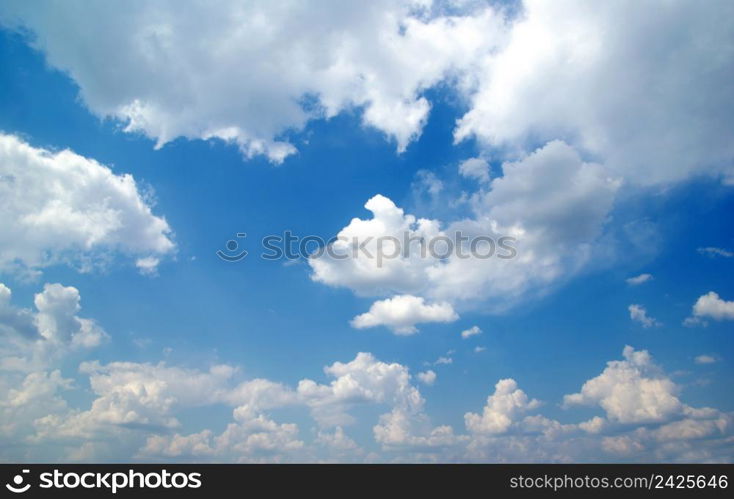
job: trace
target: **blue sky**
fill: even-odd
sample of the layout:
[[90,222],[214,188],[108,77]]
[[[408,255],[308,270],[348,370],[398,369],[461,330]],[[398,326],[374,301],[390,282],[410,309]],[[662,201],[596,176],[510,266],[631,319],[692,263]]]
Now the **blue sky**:
[[[473,48],[473,62],[461,67],[465,46],[435,56],[436,68],[400,66],[383,75],[368,64],[395,51],[430,54],[422,36],[378,54],[349,53],[373,80],[363,91],[336,83],[289,86],[280,93],[255,77],[269,65],[245,50],[241,89],[211,77],[212,95],[191,94],[205,69],[173,67],[172,54],[196,65],[191,46],[136,54],[160,58],[152,74],[128,55],[113,63],[119,74],[90,63],[117,54],[130,31],[124,20],[95,46],[88,39],[116,15],[97,6],[77,35],[54,24],[51,4],[28,8],[12,3],[0,11],[0,130],[5,148],[0,155],[0,178],[27,177],[25,187],[48,175],[41,151],[70,151],[109,168],[105,183],[130,173],[136,190],[117,201],[115,190],[89,194],[73,182],[6,196],[1,280],[13,297],[0,305],[3,406],[0,434],[2,460],[181,461],[731,461],[734,294],[734,244],[731,131],[732,92],[726,92],[726,60],[691,82],[682,77],[703,56],[690,48],[702,22],[732,7],[715,3],[696,13],[682,42],[670,34],[675,22],[691,14],[685,1],[656,23],[650,38],[667,54],[683,43],[685,56],[672,67],[652,49],[629,50],[603,38],[589,61],[570,67],[586,75],[570,93],[592,96],[600,78],[622,61],[665,76],[669,85],[657,93],[643,76],[621,92],[631,117],[615,112],[614,77],[592,103],[572,107],[566,93],[550,87],[534,106],[537,75],[516,76],[512,64]],[[500,261],[473,261],[471,268],[432,262],[440,277],[412,262],[381,278],[377,292],[353,268],[326,262],[321,270],[305,260],[292,264],[258,258],[260,238],[285,231],[330,239],[356,219],[372,219],[364,204],[379,193],[410,215],[437,221],[442,228],[493,220],[518,237],[519,264],[505,272]],[[460,38],[475,29],[509,58],[524,54],[512,31],[521,22],[498,7],[479,5],[464,10],[454,26],[439,24],[443,14],[399,10],[399,15],[433,28],[432,35]],[[623,8],[605,8],[601,19],[570,3],[551,13],[528,1],[527,18],[544,27],[572,8],[583,34],[626,13]],[[400,334],[390,299],[408,295],[450,308],[456,317],[432,321],[421,307],[410,311],[415,334]],[[61,236],[37,239],[22,225],[56,196],[83,218],[52,215],[49,227]],[[65,237],[80,223],[99,224],[95,209],[119,202],[119,223],[92,243]],[[96,331],[82,347],[62,331],[65,314],[92,320]],[[181,29],[185,16],[146,12],[143,2],[129,14],[154,19],[150,33]],[[232,264],[215,256],[240,231],[249,257]],[[385,299],[387,312],[374,327],[359,329],[349,323]],[[490,174],[486,184],[459,171],[461,163],[477,157]],[[119,110],[137,98],[153,108],[136,130],[129,127],[138,115]],[[515,82],[506,115],[496,110],[503,81]],[[43,285],[61,283],[64,296],[80,296],[79,311]],[[31,313],[38,337],[26,337],[18,326]],[[723,26],[709,36],[731,44],[732,30]],[[298,97],[306,115],[293,119],[288,102]],[[57,176],[71,175],[68,163],[56,156]],[[151,273],[135,263],[149,255],[157,260]],[[354,35],[370,38],[373,26],[358,24]],[[182,87],[166,92],[169,68]],[[41,311],[38,294],[61,303]],[[275,144],[289,143],[293,151],[281,158]],[[271,51],[296,50],[275,38]],[[474,326],[482,333],[463,340],[461,332]],[[417,373],[434,372],[435,382],[423,383]],[[293,21],[273,12],[272,25]],[[651,278],[637,285],[626,280],[644,274]],[[630,41],[646,40],[628,25]],[[691,88],[722,90],[690,96]],[[282,81],[307,78],[295,70]],[[309,98],[322,110],[309,116]],[[631,313],[632,304],[644,308],[644,317]],[[556,80],[560,86],[568,69],[559,68]],[[419,284],[401,282],[403,271]],[[431,194],[427,178],[441,186]],[[418,123],[407,115],[425,111]]]

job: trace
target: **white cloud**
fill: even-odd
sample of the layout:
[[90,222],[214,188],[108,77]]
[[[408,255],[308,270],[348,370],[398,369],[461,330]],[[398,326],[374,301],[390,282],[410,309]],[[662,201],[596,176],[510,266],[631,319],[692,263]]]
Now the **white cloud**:
[[459,172],[463,177],[472,178],[483,184],[488,183],[490,179],[490,168],[488,162],[482,158],[471,158],[463,161],[459,166]]
[[516,147],[520,151],[529,143],[540,140],[573,139],[573,145],[596,156],[612,170],[632,183],[647,184],[680,180],[697,173],[723,174],[730,177],[734,146],[730,134],[734,103],[728,84],[734,68],[734,58],[722,56],[719,47],[729,47],[734,39],[734,28],[727,21],[734,13],[734,6],[725,0],[709,2],[703,7],[683,1],[639,3],[631,1],[611,2],[599,5],[577,0],[524,0],[522,13],[512,27],[508,43],[478,63],[476,87],[470,87],[471,108],[461,120],[455,133],[457,139],[474,136],[494,147],[503,146]]
[[434,384],[437,378],[436,373],[432,370],[426,370],[428,371],[418,373],[417,378],[424,384],[430,386]]
[[[49,63],[69,74],[79,86],[81,98],[96,115],[119,118],[130,132],[143,132],[160,146],[177,137],[218,138],[236,143],[245,155],[265,154],[276,163],[296,151],[286,134],[303,128],[310,120],[358,108],[363,122],[394,138],[400,151],[419,135],[432,106],[421,92],[441,82],[465,95],[471,106],[454,131],[458,140],[474,135],[493,146],[515,146],[520,153],[531,140],[573,139],[573,145],[597,157],[619,175],[639,184],[679,180],[699,171],[724,175],[725,182],[731,182],[734,150],[729,132],[734,103],[727,86],[734,62],[719,49],[730,45],[734,32],[729,23],[734,7],[725,0],[707,2],[704,8],[682,1],[638,5],[630,0],[593,7],[581,0],[524,0],[519,15],[507,17],[508,10],[470,2],[452,6],[450,17],[443,8],[421,1],[342,2],[337,6],[316,2],[279,5],[230,1],[213,10],[203,5],[181,10],[175,1],[137,4],[123,8],[75,1],[35,8],[22,1],[3,2],[0,18],[7,27],[30,29],[34,46],[43,51]],[[112,69],[106,62],[114,57],[117,63]]]
[[453,359],[451,356],[453,353],[453,351],[449,351],[445,356],[441,356],[437,358],[437,360],[433,362],[433,365],[449,365],[453,364]]
[[627,345],[622,352],[625,360],[609,361],[604,371],[598,376],[586,382],[579,393],[564,396],[564,405],[569,406],[581,404],[586,405],[597,404],[606,411],[608,419],[622,423],[640,423],[665,421],[674,415],[681,413],[684,407],[677,397],[678,387],[653,362],[648,352],[644,350],[638,351]]
[[379,422],[373,429],[375,440],[387,449],[404,448],[431,448],[452,446],[458,441],[451,427],[447,425],[432,427],[423,412],[411,412],[399,407],[388,413],[380,416]]
[[206,430],[188,435],[175,434],[171,435],[150,435],[139,453],[139,457],[189,458],[198,461],[208,458],[217,461],[224,459],[234,462],[278,462],[286,459],[289,454],[299,450],[304,446],[304,442],[298,438],[299,430],[297,425],[290,423],[280,424],[262,415],[251,417],[239,417],[235,414],[236,422],[230,423],[220,435],[214,435],[212,431]]
[[[583,403],[599,404],[607,412],[607,419],[597,416],[577,424],[565,424],[540,414],[526,414],[540,408],[540,402],[527,396],[512,379],[499,380],[481,413],[465,413],[466,434],[456,433],[450,425],[432,425],[422,397],[405,365],[382,362],[369,353],[360,353],[350,362],[336,362],[323,369],[332,380],[324,384],[305,378],[295,389],[267,379],[237,380],[241,370],[225,365],[216,365],[204,370],[170,365],[123,362],[82,364],[81,373],[88,376],[94,399],[88,409],[71,408],[62,395],[79,389],[58,371],[32,372],[10,387],[0,381],[0,440],[5,448],[24,449],[28,456],[54,456],[58,460],[140,459],[229,462],[278,462],[386,460],[411,461],[598,461],[608,454],[631,461],[729,461],[732,416],[710,408],[692,408],[678,401],[668,378],[652,362],[648,354],[626,347],[624,361],[612,361],[602,375],[586,383],[579,394],[566,396],[566,404]],[[190,407],[213,407],[221,405],[232,407],[232,421],[218,433],[207,427],[185,432],[179,418]],[[364,417],[366,407],[385,409],[372,428],[374,441],[381,446],[381,454],[365,454],[357,442],[345,434],[344,426]],[[318,426],[310,440],[294,422],[279,422],[268,412],[287,407],[309,409]]]
[[317,442],[331,449],[334,449],[338,451],[356,451],[359,447],[355,441],[348,436],[347,436],[342,427],[339,426],[335,427],[333,432],[323,431],[325,430],[319,430],[317,437]]
[[713,291],[699,297],[693,307],[692,312],[692,316],[686,319],[685,325],[693,325],[704,322],[705,319],[711,319],[719,321],[730,320],[734,320],[734,301],[727,301],[723,299],[714,291]]
[[649,281],[653,279],[652,275],[648,273],[645,273],[626,279],[626,283],[630,285],[635,286],[642,284]]
[[474,348],[474,352],[476,353],[480,353],[486,350],[486,347],[481,346],[477,346]]
[[423,400],[418,389],[411,384],[409,370],[399,363],[387,363],[380,361],[368,353],[359,353],[353,360],[347,363],[337,362],[325,368],[325,373],[335,378],[329,385],[320,384],[310,379],[304,379],[299,382],[297,390],[300,400],[310,408],[313,416],[322,426],[336,426],[350,424],[354,420],[348,413],[349,408],[357,404],[378,403],[413,411],[422,406]]
[[161,259],[154,257],[146,257],[137,259],[135,264],[141,274],[146,275],[154,275],[157,273],[157,269]]
[[644,450],[644,446],[638,441],[629,436],[625,435],[624,436],[612,437],[604,437],[602,441],[602,448],[609,453],[622,456],[628,456],[637,453],[639,453]]
[[[442,230],[439,220],[418,219],[399,208],[390,200],[378,194],[364,205],[374,215],[370,220],[354,219],[336,235],[338,240],[332,245],[334,254],[309,259],[313,280],[329,285],[349,288],[359,295],[389,296],[396,294],[408,294],[434,301],[445,301],[456,307],[478,306],[495,311],[503,310],[529,295],[545,293],[552,286],[574,275],[590,261],[595,242],[601,233],[619,184],[600,165],[584,162],[574,150],[562,142],[552,142],[519,162],[503,164],[504,176],[493,179],[487,191],[482,190],[472,196],[471,205],[474,218],[455,221]],[[477,245],[472,255],[470,243],[461,241],[462,255],[455,251],[446,258],[422,250],[419,238],[429,242],[443,236],[455,241],[457,235],[468,238],[510,236],[516,238],[516,254],[514,258],[485,257],[491,248]],[[396,256],[381,261],[376,257],[379,237],[385,240],[383,254]],[[386,238],[394,238],[401,243],[399,252],[388,244]],[[355,250],[360,244],[373,256]],[[506,257],[513,255],[495,248]]]
[[467,339],[473,336],[479,335],[482,334],[482,329],[477,326],[476,325],[461,332],[461,335],[462,339]]
[[[333,258],[327,252],[321,257],[308,259],[313,271],[312,279],[328,285],[348,287],[363,296],[386,295],[395,293],[406,294],[418,291],[425,287],[426,269],[435,263],[428,253],[426,258],[421,258],[419,238],[429,240],[441,234],[438,221],[425,219],[417,219],[412,215],[406,214],[389,199],[381,195],[375,195],[364,206],[373,214],[373,218],[368,220],[355,218],[336,235],[337,240],[333,244]],[[379,237],[383,240],[383,255],[397,255],[393,258],[385,258],[382,262],[377,259]],[[400,242],[402,251],[396,252],[392,242],[388,238],[394,238]],[[406,253],[405,240],[414,242]],[[365,251],[359,251],[360,245]]]
[[360,329],[378,326],[385,326],[391,328],[396,335],[409,335],[414,334],[418,331],[415,325],[421,323],[438,322],[442,323],[455,321],[459,318],[449,303],[445,302],[426,304],[424,298],[410,295],[398,295],[391,298],[373,303],[369,311],[355,317],[351,322],[352,327]]
[[31,371],[44,368],[68,353],[97,347],[109,338],[106,332],[93,320],[78,316],[81,298],[77,289],[73,287],[65,287],[60,284],[45,284],[42,292],[35,294],[34,301],[36,311],[17,307],[11,304],[11,290],[0,282],[0,335],[3,339],[3,343],[0,347],[0,370],[19,371]]
[[702,354],[697,356],[694,359],[695,364],[703,365],[704,364],[712,364],[717,362],[717,358],[711,355]]
[[582,430],[592,434],[598,434],[606,427],[607,423],[605,419],[598,416],[595,416],[589,420],[578,424]]
[[734,257],[734,252],[725,249],[714,247],[701,247],[696,250],[701,254],[713,258],[717,257],[730,258]]
[[83,268],[92,260],[109,251],[145,256],[147,262],[172,252],[175,247],[171,239],[171,231],[165,219],[152,214],[150,204],[141,193],[133,177],[128,174],[117,175],[105,166],[67,150],[53,152],[33,147],[14,136],[0,134],[0,196],[4,201],[0,207],[0,271],[14,269],[33,273],[46,266],[60,262],[68,262]]
[[540,402],[534,399],[529,399],[523,390],[519,389],[514,379],[502,379],[495,386],[495,392],[488,398],[482,414],[466,413],[464,417],[466,426],[471,433],[488,434],[499,434],[507,432],[513,423],[515,417],[519,414],[539,407]]
[[[154,139],[159,147],[179,136],[190,138],[218,138],[236,143],[246,156],[264,154],[277,163],[297,150],[283,135],[303,128],[311,119],[332,117],[345,110],[360,109],[364,124],[377,128],[396,141],[399,152],[420,134],[431,106],[421,92],[468,66],[478,53],[490,51],[503,34],[502,19],[487,8],[475,11],[472,17],[432,17],[423,0],[382,1],[333,4],[293,2],[282,5],[236,1],[220,3],[215,10],[202,4],[181,9],[178,2],[139,3],[121,8],[72,1],[61,7],[50,1],[37,10],[22,2],[5,2],[0,10],[0,22],[32,30],[34,45],[44,52],[50,64],[68,73],[79,85],[81,98],[95,114],[120,119],[128,132],[141,132]],[[106,62],[115,58],[114,69]]]
[[648,316],[646,310],[643,306],[636,304],[631,304],[628,308],[631,320],[638,322],[645,328],[648,328],[661,325],[657,320],[652,317]]

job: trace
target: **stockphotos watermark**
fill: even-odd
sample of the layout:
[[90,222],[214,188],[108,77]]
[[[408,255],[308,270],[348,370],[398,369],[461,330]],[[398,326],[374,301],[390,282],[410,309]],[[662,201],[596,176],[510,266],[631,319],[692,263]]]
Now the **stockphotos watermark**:
[[10,483],[6,483],[7,490],[16,494],[23,494],[35,486],[41,489],[95,489],[103,491],[108,491],[114,494],[123,489],[197,489],[202,486],[202,477],[200,472],[170,472],[165,469],[152,472],[142,472],[133,470],[109,472],[86,472],[64,471],[57,469],[39,473],[37,483],[33,484],[28,480],[30,469],[23,469],[21,473],[15,475]]
[[[281,234],[271,234],[261,238],[260,245],[262,250],[259,256],[265,260],[293,260],[327,257],[334,260],[359,259],[374,260],[378,269],[388,260],[414,258],[445,260],[454,257],[460,259],[484,259],[497,258],[505,260],[517,257],[516,238],[510,236],[466,235],[460,231],[449,234],[443,233],[428,237],[417,235],[408,231],[397,235],[350,237],[336,236],[328,240],[316,235],[299,236],[287,229]],[[250,254],[243,247],[248,234],[239,231],[235,237],[227,241],[222,249],[216,250],[216,255],[221,259],[228,262],[239,262]]]

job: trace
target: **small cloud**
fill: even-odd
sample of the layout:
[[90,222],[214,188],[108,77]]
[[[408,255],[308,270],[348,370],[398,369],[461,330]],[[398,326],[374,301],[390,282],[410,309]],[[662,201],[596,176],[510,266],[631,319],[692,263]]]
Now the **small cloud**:
[[462,162],[459,166],[459,173],[466,178],[472,178],[483,184],[489,182],[490,178],[490,170],[489,165],[485,159],[479,158],[471,158]]
[[630,318],[634,321],[641,323],[644,328],[649,328],[655,326],[659,326],[662,324],[652,317],[648,316],[646,310],[643,306],[636,304],[631,304],[628,308],[630,314]]
[[474,348],[474,352],[476,353],[480,353],[486,350],[486,347],[481,346],[477,346]]
[[136,266],[139,272],[143,275],[153,276],[157,275],[157,269],[160,262],[159,258],[154,257],[150,256],[151,257],[140,258],[136,260]]
[[695,327],[699,326],[706,327],[708,326],[708,322],[698,317],[689,317],[685,319],[682,323],[684,327]]
[[694,363],[697,364],[701,365],[706,364],[712,364],[717,362],[717,358],[713,356],[704,354],[700,355],[699,355],[694,358]]
[[687,327],[691,327],[699,325],[708,326],[706,319],[712,319],[717,321],[734,320],[734,301],[729,301],[722,299],[715,291],[710,292],[698,298],[692,309],[692,315],[683,321],[683,325]]
[[416,178],[417,186],[423,190],[434,196],[439,194],[444,188],[443,182],[432,172],[425,170],[419,170],[416,174]]
[[416,323],[422,323],[437,322],[441,323],[452,322],[459,318],[450,304],[446,302],[441,302],[429,304],[425,302],[424,298],[410,295],[398,295],[388,299],[374,302],[368,312],[356,316],[350,323],[352,327],[359,329],[369,328],[379,326],[385,326],[391,329],[396,335],[409,335],[417,333]]
[[431,370],[428,370],[424,372],[419,372],[417,375],[418,379],[424,384],[428,386],[432,386],[435,382],[437,378],[437,376],[435,372]]
[[433,365],[436,366],[454,364],[454,359],[450,356],[453,352],[453,350],[449,350],[446,354],[447,355],[443,355],[434,361]]
[[474,336],[478,335],[482,333],[482,331],[479,327],[475,325],[470,328],[465,330],[461,332],[461,335],[462,339],[467,339],[473,336]]
[[702,247],[697,249],[698,253],[711,258],[721,257],[726,258],[730,258],[734,257],[734,252],[724,249],[716,247]]
[[653,279],[652,275],[648,273],[644,273],[627,279],[626,280],[627,285],[635,286],[640,285]]

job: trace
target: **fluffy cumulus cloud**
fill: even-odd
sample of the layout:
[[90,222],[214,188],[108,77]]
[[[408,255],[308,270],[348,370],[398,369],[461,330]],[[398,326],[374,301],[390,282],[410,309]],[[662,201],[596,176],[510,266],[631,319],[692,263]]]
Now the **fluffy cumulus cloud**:
[[[309,259],[313,280],[329,285],[349,288],[359,295],[389,296],[395,294],[408,294],[465,308],[480,305],[491,310],[502,310],[528,295],[537,295],[575,274],[587,264],[594,250],[594,244],[602,233],[619,184],[601,165],[583,161],[575,150],[563,142],[557,141],[548,144],[518,162],[502,164],[504,174],[476,192],[470,199],[471,217],[447,222],[418,218],[405,212],[386,197],[377,194],[364,205],[373,214],[371,219],[354,219],[338,233],[331,252]],[[368,323],[379,323],[372,313],[364,316]],[[513,244],[513,251],[499,247],[501,237],[508,246]]]
[[540,403],[534,399],[529,399],[525,392],[518,388],[516,381],[512,379],[503,379],[496,383],[494,393],[488,397],[482,414],[470,413],[465,414],[465,423],[468,430],[473,433],[486,434],[499,434],[507,432],[514,421],[516,414],[537,408]]
[[720,297],[716,292],[711,291],[706,294],[699,297],[693,306],[692,311],[692,315],[685,320],[684,324],[690,326],[701,324],[706,324],[706,319],[710,319],[718,321],[734,320],[734,301],[728,301]]
[[[4,449],[21,449],[30,458],[55,458],[63,461],[153,459],[189,461],[276,462],[319,460],[360,461],[538,461],[601,460],[725,461],[731,459],[732,415],[714,409],[689,407],[678,398],[680,390],[646,352],[625,347],[624,360],[610,361],[602,374],[586,382],[579,393],[566,396],[564,405],[569,409],[578,403],[601,407],[606,417],[595,416],[577,423],[565,423],[536,413],[543,408],[541,402],[528,396],[512,378],[498,381],[480,413],[465,413],[465,430],[431,423],[425,400],[406,365],[381,361],[370,353],[359,353],[351,361],[334,363],[323,368],[330,381],[321,382],[307,378],[292,387],[268,379],[242,379],[241,369],[227,365],[214,365],[207,369],[134,362],[83,362],[78,372],[87,379],[94,397],[87,409],[70,402],[81,386],[57,369],[44,369],[22,374],[14,384],[0,383],[1,440]],[[192,428],[180,417],[193,407],[230,407],[232,420],[219,432],[207,427]],[[372,437],[382,453],[368,453],[350,434],[352,425],[368,416],[370,406],[381,409],[372,427]],[[317,426],[310,438],[297,421],[281,421],[283,408],[310,413]],[[416,374],[421,383],[431,384],[436,376],[429,371]]]
[[[0,20],[8,26],[30,29],[34,45],[44,52],[50,64],[69,73],[79,86],[82,99],[95,114],[121,119],[127,131],[144,133],[161,146],[179,136],[190,138],[218,138],[236,143],[246,156],[264,154],[277,163],[297,150],[282,135],[302,128],[311,119],[333,116],[344,110],[360,108],[364,124],[377,128],[393,139],[400,152],[420,133],[431,106],[421,92],[469,66],[478,54],[492,50],[503,35],[503,18],[488,8],[473,10],[469,15],[448,17],[432,14],[430,3],[419,0],[360,2],[247,2],[238,0],[218,3],[215,9],[202,2],[181,10],[177,2],[136,3],[124,8],[73,1],[63,6],[48,1],[42,8],[30,8],[26,2],[6,2],[0,10]],[[106,63],[113,57],[117,62],[113,67]]]
[[458,124],[456,139],[474,136],[491,145],[502,145],[522,151],[529,141],[570,138],[574,145],[598,157],[618,175],[640,185],[679,180],[696,173],[723,174],[725,183],[734,180],[731,163],[734,153],[730,131],[734,105],[730,74],[734,71],[733,52],[734,28],[727,21],[734,13],[734,6],[728,1],[709,2],[703,7],[684,1],[638,3],[631,1],[607,2],[600,6],[579,0],[523,0],[523,12],[512,26],[508,42],[499,50],[483,58],[476,73],[476,88],[471,97],[471,108]]
[[0,336],[3,340],[0,349],[0,370],[26,372],[50,365],[67,354],[97,347],[108,339],[108,335],[94,320],[78,316],[81,298],[78,290],[73,287],[66,287],[59,284],[45,284],[43,290],[34,296],[35,311],[13,305],[11,290],[0,282]]
[[373,303],[368,312],[356,316],[351,322],[352,327],[359,329],[381,326],[389,327],[398,335],[409,335],[418,332],[414,324],[430,322],[451,322],[458,319],[458,315],[454,311],[450,304],[445,302],[426,304],[424,298],[408,295],[398,295],[391,298]]
[[565,405],[591,404],[598,405],[605,410],[609,419],[623,423],[639,423],[664,421],[673,415],[681,412],[684,406],[677,397],[678,388],[652,361],[651,357],[647,351],[637,351],[627,345],[623,350],[624,360],[610,361],[602,374],[586,382],[579,393],[567,395],[564,400]]
[[153,214],[149,203],[130,174],[114,174],[108,167],[67,150],[53,152],[32,146],[15,136],[0,134],[0,198],[4,199],[0,207],[0,271],[13,270],[35,272],[48,265],[64,261],[83,268],[101,254],[114,251],[143,256],[144,267],[149,270],[154,269],[159,257],[171,253],[174,249],[170,228],[165,219]]
[[[450,85],[467,99],[470,107],[455,129],[457,141],[474,135],[487,144],[524,150],[530,140],[574,139],[574,145],[600,158],[621,176],[642,184],[679,180],[698,171],[724,175],[724,182],[734,181],[730,117],[734,112],[730,79],[734,30],[727,21],[734,13],[731,3],[723,0],[709,2],[703,7],[684,1],[636,3],[629,0],[594,7],[581,0],[523,0],[519,12],[474,2],[455,3],[450,9],[422,0],[322,3],[281,3],[233,1],[218,3],[216,10],[203,3],[180,10],[176,2],[136,3],[125,8],[81,2],[47,3],[41,9],[22,1],[4,2],[0,14],[3,25],[30,31],[33,44],[44,53],[50,64],[68,73],[78,84],[83,101],[96,114],[120,119],[129,131],[143,132],[160,146],[177,137],[222,139],[236,143],[246,155],[265,154],[277,163],[296,151],[287,138],[288,131],[302,129],[310,119],[333,116],[351,108],[360,108],[363,122],[386,133],[402,151],[420,132],[432,107],[422,91],[441,83]],[[486,182],[485,172],[477,162],[466,165],[466,174]],[[105,64],[114,57],[118,64]]]
[[597,406],[604,411],[605,417],[595,415],[590,419],[576,423],[564,423],[533,412],[539,408],[540,403],[531,398],[511,379],[500,380],[481,413],[469,413],[465,415],[466,426],[472,437],[467,443],[464,456],[465,460],[534,461],[576,462],[591,459],[597,462],[606,460],[661,461],[683,462],[690,461],[728,461],[732,452],[731,438],[734,428],[732,414],[706,407],[695,408],[685,404],[678,397],[680,389],[653,360],[648,352],[626,347],[623,352],[624,359],[609,362],[602,374],[586,382],[580,392],[565,396],[564,405],[568,410],[578,404]]
[[430,386],[434,384],[437,378],[436,373],[432,370],[426,370],[428,371],[420,372],[416,375],[420,381],[426,385]]
[[[455,140],[479,139],[481,154],[458,165],[458,172],[474,190],[453,201],[465,208],[460,216],[444,220],[415,217],[381,194],[367,200],[368,219],[354,218],[339,232],[330,253],[308,259],[314,281],[377,300],[351,323],[358,328],[386,326],[398,334],[413,334],[421,323],[454,321],[463,310],[503,311],[525,299],[542,295],[588,267],[597,252],[621,186],[664,184],[704,173],[734,185],[734,142],[731,137],[734,10],[732,2],[604,2],[525,0],[517,13],[485,5],[445,10],[422,1],[380,2],[222,2],[215,8],[200,2],[182,10],[176,1],[138,2],[124,6],[76,1],[35,4],[9,0],[0,5],[0,24],[22,30],[52,66],[65,71],[78,85],[81,99],[94,114],[119,120],[126,132],[143,133],[161,147],[178,137],[223,140],[237,145],[245,156],[264,155],[277,164],[296,152],[297,133],[311,121],[354,110],[366,125],[384,133],[400,153],[419,136],[431,110],[426,90],[444,82],[463,96],[469,109],[456,125]],[[418,384],[433,385],[437,375],[365,353],[325,366],[322,379],[303,378],[292,386],[271,379],[247,379],[235,365],[197,367],[135,362],[84,362],[74,373],[74,353],[100,346],[108,336],[94,320],[81,317],[77,289],[49,283],[35,296],[32,309],[14,304],[9,287],[0,284],[0,457],[39,461],[162,459],[229,461],[381,460],[530,461],[616,460],[727,461],[734,459],[732,414],[710,407],[692,407],[683,401],[684,390],[644,351],[625,346],[624,354],[563,399],[564,422],[542,414],[542,403],[528,395],[514,379],[502,379],[465,414],[463,428],[433,423]],[[30,146],[14,136],[0,134],[0,268],[34,272],[60,261],[83,267],[111,250],[131,255],[141,273],[154,274],[161,259],[175,250],[169,227],[132,178],[69,151],[52,152]],[[695,302],[689,323],[734,319],[734,304],[711,291]],[[188,421],[193,408],[230,410],[230,420],[217,428]],[[450,189],[433,172],[424,172],[419,179],[434,197]],[[366,419],[377,454],[368,454],[352,425]],[[454,240],[457,233],[465,237],[446,255],[439,246],[422,253],[421,241]],[[512,237],[511,257],[496,246],[490,258],[488,238]],[[657,323],[641,306],[631,306],[630,316],[647,327]],[[705,247],[703,254],[726,257],[729,251]],[[644,273],[627,281],[633,286],[651,279]],[[450,352],[435,364],[452,363]]]

